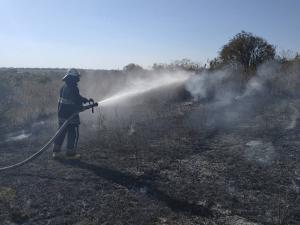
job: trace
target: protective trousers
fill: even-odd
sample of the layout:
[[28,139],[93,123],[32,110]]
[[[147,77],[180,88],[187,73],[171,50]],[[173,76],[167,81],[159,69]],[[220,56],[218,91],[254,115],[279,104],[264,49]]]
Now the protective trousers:
[[[59,148],[55,148],[57,152],[59,152],[64,140],[66,135],[67,135],[67,154],[74,154],[76,150],[78,140],[79,136],[79,125],[77,124],[69,124],[59,136],[55,139],[54,144]],[[61,127],[63,123],[59,123],[59,127]]]

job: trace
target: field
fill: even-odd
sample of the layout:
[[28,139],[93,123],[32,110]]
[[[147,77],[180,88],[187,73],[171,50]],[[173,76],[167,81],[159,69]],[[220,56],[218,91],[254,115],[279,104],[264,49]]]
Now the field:
[[[83,156],[80,161],[60,160],[56,161],[52,159],[50,150],[37,159],[23,167],[0,173],[0,223],[4,225],[15,224],[71,224],[82,225],[105,224],[109,225],[126,224],[155,224],[159,225],[192,224],[213,224],[243,225],[266,224],[300,224],[300,154],[299,150],[300,134],[300,125],[298,121],[298,112],[300,108],[300,99],[297,91],[297,83],[288,78],[298,76],[299,70],[282,79],[290,85],[281,85],[283,81],[277,78],[263,81],[267,89],[250,94],[240,99],[235,97],[228,103],[220,105],[211,95],[217,96],[232,86],[232,82],[225,81],[226,88],[219,90],[209,90],[205,98],[196,99],[187,92],[185,85],[179,84],[156,89],[120,102],[114,105],[97,109],[94,115],[85,111],[81,117],[81,133],[78,150]],[[11,89],[7,89],[6,107],[1,108],[1,113],[0,167],[19,161],[35,152],[49,139],[56,129],[56,105],[58,89],[61,84],[59,78],[64,72],[60,70],[42,70],[47,75],[41,75],[41,71],[32,71],[26,76],[24,71],[8,76],[2,76],[16,87],[18,79],[10,80],[14,77],[22,76],[19,92],[8,93]],[[99,76],[90,71],[89,79],[83,79],[80,87],[84,95],[106,98],[128,79],[115,71],[106,72]],[[213,82],[209,80],[206,85],[219,85],[219,81]],[[100,88],[94,87],[95,83],[99,84]]]

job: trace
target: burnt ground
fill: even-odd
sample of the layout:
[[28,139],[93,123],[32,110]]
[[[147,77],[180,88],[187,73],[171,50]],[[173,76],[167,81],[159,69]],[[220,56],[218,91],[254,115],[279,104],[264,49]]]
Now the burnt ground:
[[[227,109],[223,108],[220,115],[216,115],[204,104],[195,104],[188,102],[172,102],[163,104],[159,109],[138,107],[126,118],[118,117],[118,110],[114,110],[114,122],[110,122],[111,111],[94,115],[92,119],[82,124],[79,151],[83,156],[81,161],[60,160],[53,161],[49,150],[34,161],[23,167],[0,173],[0,224],[74,224],[79,225],[102,224],[165,224],[239,224],[243,225],[262,224],[300,224],[300,164],[299,160],[300,124],[291,129],[284,129],[289,120],[282,110],[271,110],[273,103],[256,105],[251,112],[241,119],[242,111],[229,120],[218,121],[219,116],[226,115]],[[37,150],[54,132],[53,122],[45,123],[38,132],[26,139],[0,143],[1,156],[0,161],[1,166],[24,158]],[[297,100],[293,100],[295,105],[299,105]]]

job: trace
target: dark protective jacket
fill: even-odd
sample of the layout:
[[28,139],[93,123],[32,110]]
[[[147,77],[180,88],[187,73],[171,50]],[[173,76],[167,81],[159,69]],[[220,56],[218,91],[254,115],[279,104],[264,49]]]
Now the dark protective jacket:
[[[81,96],[79,92],[79,90],[77,86],[77,83],[69,82],[71,83],[67,82],[66,83],[60,90],[60,96],[58,104],[58,115],[59,123],[63,123],[65,121],[75,112],[79,110],[82,106],[82,104],[88,102],[88,99]],[[75,124],[79,125],[80,124],[80,120],[79,115],[76,115],[70,122],[70,124]]]

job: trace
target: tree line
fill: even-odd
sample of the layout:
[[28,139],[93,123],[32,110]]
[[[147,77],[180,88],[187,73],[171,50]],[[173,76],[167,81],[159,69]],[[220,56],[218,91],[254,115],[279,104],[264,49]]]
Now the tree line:
[[[165,70],[170,71],[181,70],[199,72],[206,69],[212,70],[221,69],[225,67],[240,71],[247,75],[254,74],[259,66],[265,62],[273,60],[283,64],[286,63],[296,62],[300,62],[300,55],[298,52],[294,57],[290,58],[286,56],[281,56],[276,53],[276,47],[263,38],[246,31],[242,31],[237,34],[224,45],[221,48],[217,57],[209,61],[205,64],[195,63],[189,59],[185,58],[181,60],[177,60],[169,64],[159,63],[154,63],[151,69],[158,71]],[[141,72],[144,70],[139,64],[130,63],[123,68],[124,71],[129,72]]]

